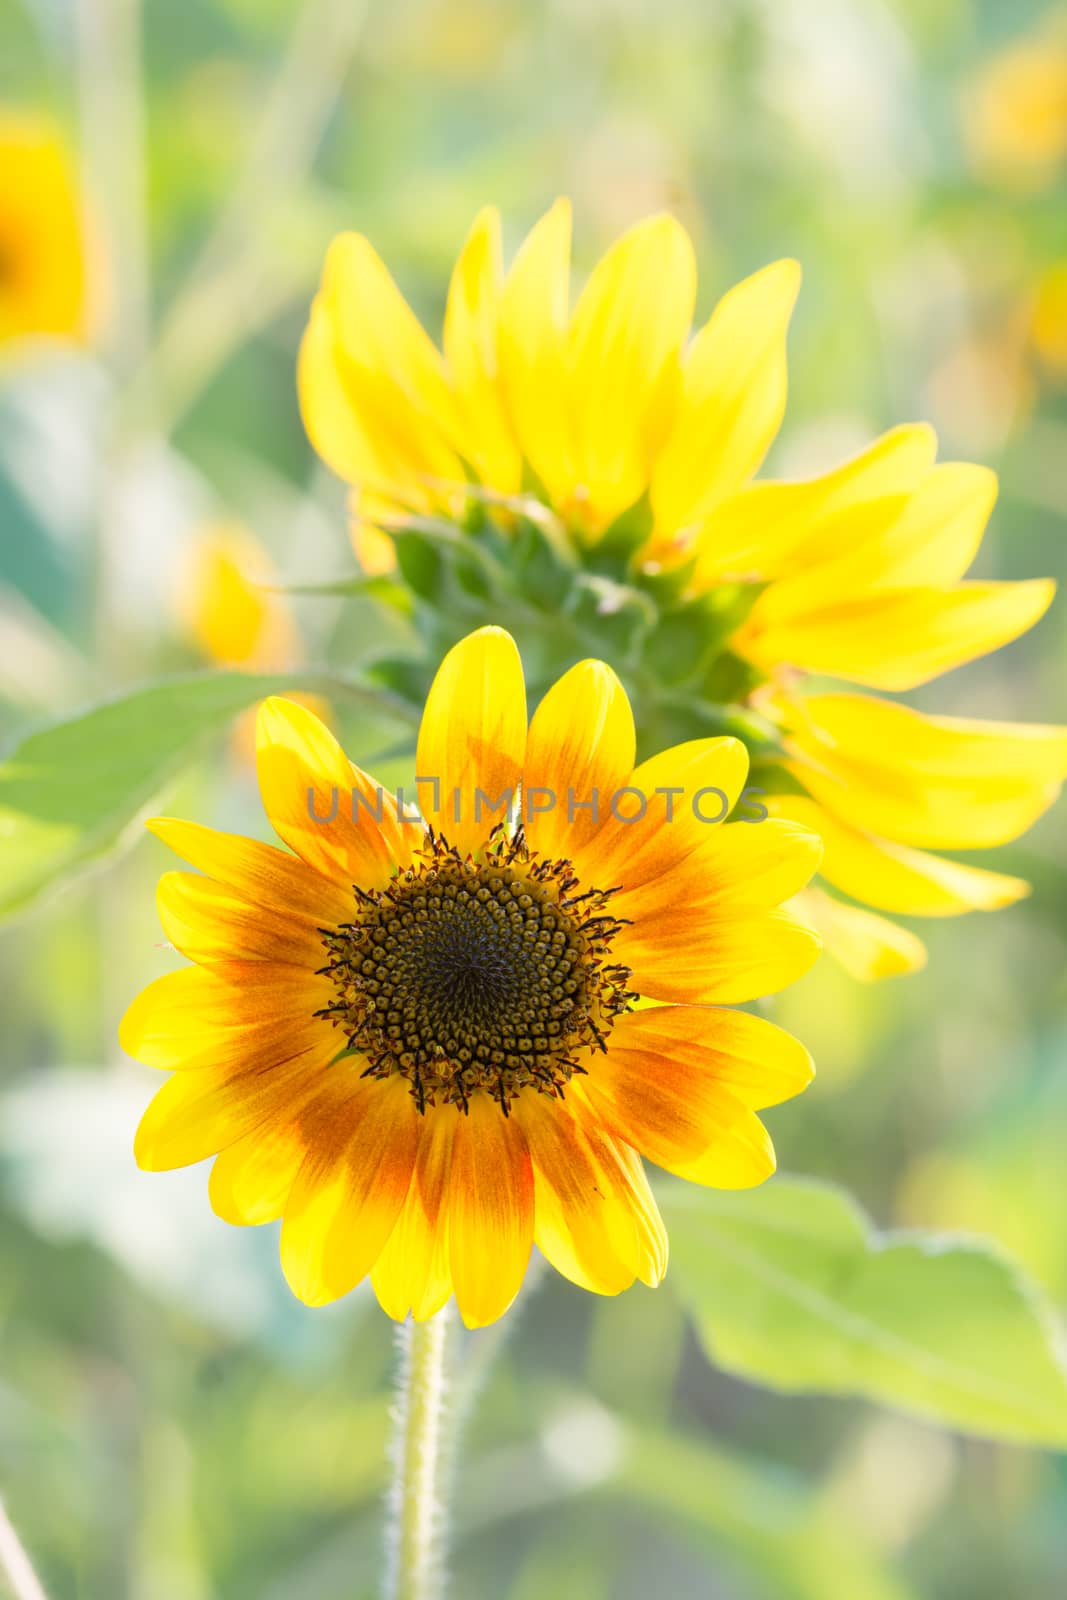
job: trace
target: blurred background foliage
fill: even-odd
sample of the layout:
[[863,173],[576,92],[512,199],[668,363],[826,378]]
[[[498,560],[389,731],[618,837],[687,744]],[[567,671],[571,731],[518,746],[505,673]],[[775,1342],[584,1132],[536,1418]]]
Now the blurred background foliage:
[[[269,671],[411,648],[403,620],[366,600],[290,600],[242,584],[242,573],[288,585],[350,574],[342,489],[315,464],[295,408],[294,353],[327,240],[348,225],[368,231],[430,327],[438,327],[451,260],[478,206],[497,200],[513,244],[559,192],[573,195],[580,267],[629,221],[666,205],[681,215],[698,245],[703,315],[729,283],[784,253],[800,258],[806,277],[790,343],[791,404],[770,472],[816,471],[897,420],[929,418],[946,455],[995,465],[1003,490],[979,570],[1009,577],[1062,573],[1067,481],[1067,8],[1012,0],[242,0],[0,0],[0,104],[52,119],[78,172],[87,216],[85,317],[70,339],[10,340],[0,347],[0,719],[6,737],[118,686],[210,662]],[[211,1217],[200,1172],[145,1178],[132,1167],[131,1134],[155,1081],[118,1057],[114,1024],[132,993],[166,964],[151,897],[166,852],[148,838],[114,868],[55,899],[0,939],[0,1481],[53,1600],[325,1600],[375,1593],[392,1330],[364,1295],[310,1314],[287,1297],[270,1230],[234,1231]],[[665,1290],[603,1304],[545,1276],[481,1392],[458,1485],[457,1595],[624,1600],[654,1592],[680,1600],[1049,1599],[1067,1579],[1067,1468],[1058,1456],[965,1440],[854,1401],[773,1396],[713,1370]],[[996,862],[1034,881],[1033,900],[1002,913],[925,926],[932,960],[920,976],[862,989],[825,961],[773,1009],[814,1051],[821,1073],[812,1091],[770,1118],[782,1166],[848,1185],[879,1222],[980,1230],[1012,1249],[1061,1304],[1067,1299],[1067,962],[1067,845],[1060,810]],[[1067,721],[1063,604],[1032,636],[936,685],[938,711]],[[171,788],[166,809],[262,835],[242,724]],[[329,713],[361,762],[391,750],[405,729],[338,699]],[[472,1392],[487,1352],[474,1340],[463,1365]]]

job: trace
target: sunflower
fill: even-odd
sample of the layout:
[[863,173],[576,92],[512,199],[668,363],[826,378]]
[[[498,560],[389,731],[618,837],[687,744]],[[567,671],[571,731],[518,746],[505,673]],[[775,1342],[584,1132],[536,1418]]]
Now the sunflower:
[[82,329],[84,310],[84,273],[83,250],[75,189],[64,147],[51,127],[37,118],[0,110],[0,341],[33,334],[77,335]]
[[819,830],[827,842],[822,876],[846,901],[812,890],[803,905],[833,953],[857,976],[874,978],[915,969],[926,960],[921,940],[882,915],[941,916],[1008,905],[1028,891],[1025,882],[929,853],[984,848],[1016,839],[1054,800],[1067,770],[1067,731],[1054,727],[931,716],[870,694],[803,692],[812,675],[893,693],[911,690],[1016,638],[1039,620],[1054,595],[1052,582],[964,581],[996,498],[995,474],[975,464],[935,464],[936,437],[925,424],[896,428],[839,469],[805,482],[752,481],[781,422],[786,396],[785,338],[800,279],[795,261],[777,261],[730,290],[691,339],[695,277],[691,243],[679,223],[663,215],[640,223],[608,250],[568,313],[570,209],[560,200],[534,228],[504,276],[496,211],[482,211],[460,255],[448,293],[442,354],[424,333],[366,238],[345,234],[332,245],[302,348],[299,383],[304,420],[319,451],[355,488],[357,552],[370,571],[394,560],[387,531],[412,510],[465,519],[473,496],[519,509],[539,500],[588,552],[621,520],[636,522],[640,537],[626,581],[659,606],[657,582],[671,575],[691,599],[741,595],[740,624],[723,642],[727,671],[712,667],[706,697],[749,701],[777,732],[777,760],[762,750],[760,781],[788,792],[769,799],[773,810]]
[[499,1318],[519,1289],[533,1245],[569,1280],[603,1295],[663,1276],[668,1242],[640,1158],[701,1184],[743,1188],[772,1173],[773,1150],[756,1111],[802,1091],[813,1069],[802,1045],[766,1020],[731,1006],[782,988],[811,965],[819,939],[780,902],[801,888],[818,864],[818,838],[789,819],[715,825],[741,795],[749,763],[743,744],[728,737],[689,741],[635,766],[635,730],[628,700],[614,672],[596,660],[577,664],[546,693],[527,729],[523,668],[510,635],[490,626],[467,637],[444,657],[426,702],[416,749],[421,816],[384,793],[305,707],[271,699],[260,710],[258,765],[264,807],[287,851],[178,820],[156,819],[149,827],[203,874],[174,872],[161,879],[158,901],[167,938],[196,965],[159,977],[130,1006],[120,1032],[129,1054],[174,1073],[152,1101],[137,1132],[136,1157],[145,1169],[175,1168],[215,1155],[209,1194],[220,1217],[244,1224],[283,1218],[280,1254],[291,1289],[308,1304],[331,1302],[368,1275],[391,1316],[428,1318],[453,1295],[470,1327]]
[[[930,852],[987,849],[1016,839],[1053,803],[1067,774],[1067,728],[931,715],[877,695],[836,690],[805,693],[808,674],[887,692],[911,690],[1014,639],[1040,619],[1055,593],[1052,581],[966,581],[998,492],[994,473],[975,464],[935,464],[936,438],[927,426],[894,429],[843,466],[814,480],[753,484],[723,503],[679,548],[693,563],[690,583],[698,593],[739,578],[763,586],[730,647],[751,665],[759,681],[753,697],[782,732],[785,771],[797,792],[768,797],[772,811],[815,828],[825,841],[822,876],[833,887],[878,912],[935,918],[1007,906],[1029,892],[1026,882]],[[876,977],[916,968],[926,957],[920,940],[891,921],[817,892],[806,896],[805,913],[818,924],[829,949],[858,976]]]
[[301,350],[297,383],[305,427],[323,459],[352,486],[357,551],[369,571],[391,564],[391,545],[382,532],[399,513],[432,510],[459,518],[478,487],[505,501],[524,492],[548,505],[581,541],[594,541],[623,513],[647,495],[652,536],[669,538],[746,482],[758,468],[781,422],[786,398],[785,333],[799,287],[799,266],[789,259],[772,264],[729,291],[687,348],[697,286],[694,250],[684,227],[668,214],[641,221],[606,252],[569,310],[571,212],[562,199],[534,226],[504,277],[499,214],[488,207],[477,218],[451,274],[440,352],[420,325],[367,238],[344,233],[332,243]]

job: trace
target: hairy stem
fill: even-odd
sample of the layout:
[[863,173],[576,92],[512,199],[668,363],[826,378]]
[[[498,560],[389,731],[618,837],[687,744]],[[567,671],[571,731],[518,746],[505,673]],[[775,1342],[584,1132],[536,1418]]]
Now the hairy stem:
[[390,1497],[385,1600],[440,1600],[444,1590],[444,1557],[448,1531],[443,1479],[448,1465],[447,1367],[450,1342],[451,1308],[447,1307],[427,1322],[406,1324],[400,1330],[401,1369],[399,1374],[394,1445],[394,1476]]

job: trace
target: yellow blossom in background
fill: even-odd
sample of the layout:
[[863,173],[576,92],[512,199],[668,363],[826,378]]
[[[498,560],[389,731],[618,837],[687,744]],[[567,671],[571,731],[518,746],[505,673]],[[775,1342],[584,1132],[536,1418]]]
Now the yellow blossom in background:
[[40,334],[76,336],[83,332],[85,316],[85,278],[84,253],[75,182],[65,147],[55,129],[45,120],[32,115],[0,109],[0,342]]
[[[285,595],[275,592],[279,579],[268,552],[242,523],[222,519],[200,528],[183,549],[175,596],[175,612],[183,632],[207,661],[219,667],[261,672],[298,668],[304,663],[303,646]],[[235,722],[231,746],[240,763],[250,763],[255,753],[255,713],[245,713]],[[329,704],[317,695],[295,693],[292,698],[327,722],[332,720]]]
[[1052,375],[1060,380],[1067,378],[1067,260],[1051,264],[1039,277],[1034,295],[1031,319],[1031,336],[1033,344],[1044,366]]
[[207,659],[217,665],[260,671],[292,664],[299,651],[298,637],[285,598],[271,591],[279,579],[267,551],[241,523],[220,520],[202,527],[184,548],[176,601],[177,614],[184,630]]
[[1054,181],[1067,150],[1067,38],[1058,36],[1049,29],[1046,35],[1039,33],[1017,40],[982,66],[963,94],[963,129],[972,164],[983,177],[1015,186],[1041,188]]
[[[819,861],[818,838],[792,821],[716,824],[706,796],[721,794],[723,815],[741,794],[749,767],[745,746],[732,737],[693,740],[637,765],[634,719],[619,680],[602,662],[582,661],[545,694],[528,727],[523,669],[511,636],[492,626],[472,634],[445,656],[425,704],[416,756],[424,821],[408,822],[311,713],[287,700],[269,699],[260,710],[258,768],[264,808],[288,851],[166,818],[150,826],[203,875],[173,871],[160,881],[159,906],[167,938],[195,964],[154,981],[129,1007],[120,1036],[130,1055],[173,1074],[151,1103],[137,1135],[136,1157],[149,1170],[184,1166],[216,1154],[209,1191],[217,1213],[234,1224],[282,1219],[282,1264],[295,1294],[312,1305],[336,1299],[368,1275],[391,1316],[429,1318],[454,1294],[469,1327],[499,1318],[519,1290],[534,1243],[566,1278],[602,1295],[663,1277],[668,1243],[640,1156],[697,1183],[733,1189],[759,1183],[774,1170],[773,1148],[756,1112],[802,1091],[813,1071],[807,1051],[778,1027],[732,1006],[786,986],[812,964],[818,938],[780,903],[804,886]],[[507,812],[521,782],[523,823]],[[599,809],[570,809],[597,791]]]

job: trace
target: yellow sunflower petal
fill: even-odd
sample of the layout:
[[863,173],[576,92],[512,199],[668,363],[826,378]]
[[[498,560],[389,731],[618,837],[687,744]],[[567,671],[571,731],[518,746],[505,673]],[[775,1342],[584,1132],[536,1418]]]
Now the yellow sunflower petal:
[[789,747],[796,758],[795,773],[817,799],[840,818],[898,842],[926,848],[984,848],[1012,841],[1028,828],[1055,801],[1067,772],[1067,729],[1054,726],[1004,723],[930,715],[876,697],[841,693],[812,696],[789,704],[786,714],[792,726]]
[[230,1147],[245,1136],[257,1132],[301,1100],[329,1059],[333,1046],[308,1051],[288,1061],[233,1078],[210,1067],[175,1073],[154,1096],[143,1116],[135,1135],[134,1152],[139,1167],[157,1172],[193,1164]]
[[534,1241],[534,1194],[532,1164],[522,1127],[485,1094],[475,1095],[465,1116],[457,1116],[448,1186],[448,1247],[450,1272],[461,1317],[468,1328],[483,1327],[503,1315],[521,1287]]
[[449,441],[455,441],[461,432],[440,354],[405,301],[383,262],[364,235],[350,233],[339,236],[330,247],[323,274],[322,299],[332,320],[344,385],[380,455],[395,476],[426,473],[462,481],[463,473]]
[[525,1133],[533,1161],[535,1185],[535,1242],[544,1256],[565,1278],[595,1293],[614,1295],[631,1286],[637,1274],[640,1256],[634,1197],[628,1184],[619,1180],[617,1153],[609,1135],[589,1120],[581,1126],[566,1105],[542,1098],[522,1095],[512,1111]]
[[157,887],[157,905],[164,932],[171,943],[189,959],[206,965],[216,960],[249,959],[279,962],[312,971],[323,962],[324,947],[318,930],[297,918],[264,916],[262,908],[247,902],[228,887],[196,874],[173,871],[163,874]]
[[169,973],[146,986],[129,1006],[118,1028],[122,1049],[144,1064],[165,1070],[213,1066],[221,1072],[237,1072],[300,1053],[334,1037],[329,1025],[313,1015],[332,998],[329,981],[311,971],[256,961],[228,963],[211,971],[192,966]]
[[766,579],[806,570],[856,536],[857,524],[871,532],[889,526],[903,512],[909,495],[929,473],[936,451],[936,435],[926,425],[908,425],[891,430],[841,467],[809,481],[758,483],[722,501],[704,523],[692,548],[697,558],[692,582],[698,591],[727,577],[750,576]]
[[669,1171],[698,1159],[712,1141],[724,1137],[735,1124],[752,1114],[724,1085],[655,1055],[641,1056],[642,1066],[651,1076],[637,1079],[636,1052],[633,1059],[615,1061],[609,1073],[598,1062],[596,1074],[582,1091],[607,1127],[653,1163]]
[[[381,489],[388,484],[394,466],[380,455],[350,392],[346,389],[334,321],[322,297],[316,298],[301,342],[297,365],[297,391],[302,420],[314,448],[331,469],[351,485],[367,484]],[[420,486],[418,492],[425,502],[425,493]]]
[[617,902],[620,912],[638,923],[645,917],[682,909],[715,915],[735,906],[739,911],[774,907],[798,892],[817,871],[822,855],[822,839],[810,827],[772,817],[759,822],[707,826],[699,846],[678,865],[632,891],[625,884]]
[[611,248],[595,268],[575,308],[569,336],[570,396],[576,473],[575,496],[589,503],[595,524],[601,527],[641,497],[647,483],[653,446],[661,438],[674,401],[680,351],[690,325],[695,295],[695,263],[690,239],[676,219],[662,215],[638,224]]
[[608,816],[600,830],[586,845],[576,844],[573,854],[582,876],[599,887],[623,886],[630,892],[679,867],[704,845],[710,832],[737,805],[748,774],[749,755],[743,742],[729,736],[693,740],[670,748],[636,766],[625,788],[608,798]]
[[821,948],[818,934],[801,918],[784,909],[732,915],[714,909],[671,906],[644,916],[634,926],[623,928],[614,941],[613,954],[631,969],[633,988],[646,997],[686,1005],[739,1003],[775,993],[801,977],[817,961]]
[[352,547],[362,574],[369,576],[377,576],[393,572],[397,565],[395,541],[390,533],[375,525],[375,518],[383,511],[383,502],[374,497],[359,494],[352,497],[352,519],[349,526]]
[[420,808],[427,821],[463,852],[474,851],[484,844],[495,822],[502,820],[506,811],[493,808],[501,796],[515,796],[524,758],[527,723],[522,663],[512,637],[499,627],[483,627],[449,650],[435,677],[426,702],[418,738],[416,767]]
[[926,965],[927,955],[923,942],[908,930],[873,912],[840,901],[815,888],[809,888],[795,898],[794,905],[818,930],[827,952],[852,976],[862,981],[873,981],[917,971]]
[[625,1189],[628,1195],[634,1220],[636,1247],[636,1276],[643,1283],[651,1287],[659,1286],[666,1274],[669,1256],[668,1235],[640,1156],[636,1150],[621,1138],[606,1141],[613,1155],[613,1176]]
[[845,894],[881,910],[915,916],[950,916],[973,910],[990,910],[1010,905],[1030,892],[1026,881],[965,865],[891,842],[847,825],[814,801],[802,796],[771,797],[770,803],[776,814],[792,817],[819,831],[825,845],[821,876]]
[[397,862],[405,863],[411,847],[397,822],[391,798],[367,775],[352,766],[334,736],[312,712],[294,702],[274,696],[261,704],[257,725],[257,767],[263,806],[277,834],[309,865],[328,877],[365,888],[382,887],[388,880]]
[[323,1138],[328,1138],[330,1126],[342,1102],[337,1077],[327,1073],[310,1075],[304,1097],[295,1096],[292,1105],[286,1107],[276,1120],[237,1141],[215,1158],[209,1181],[209,1199],[218,1217],[234,1225],[258,1225],[281,1217],[290,1192],[309,1149]]
[[563,498],[577,480],[566,403],[566,349],[569,302],[571,211],[569,202],[561,198],[535,226],[519,251],[504,284],[499,314],[499,353],[502,379],[512,423],[524,455],[554,501]]
[[411,1186],[401,1214],[371,1273],[372,1286],[384,1311],[399,1322],[410,1312],[416,1321],[424,1321],[440,1310],[453,1291],[448,1259],[447,1198],[453,1143],[459,1116],[449,1108],[441,1108],[440,1114],[429,1114],[422,1119]]
[[800,264],[784,259],[749,277],[725,295],[684,358],[679,403],[670,434],[655,463],[651,481],[651,494],[657,534],[670,536],[708,513],[718,501],[741,487],[759,467],[780,425],[785,408],[787,379],[785,336],[800,284]]
[[369,1273],[391,1233],[407,1196],[416,1155],[420,1118],[405,1079],[399,1076],[383,1079],[359,1079],[331,1126],[330,1135],[310,1149],[286,1203],[281,1239],[282,1266],[293,1293],[308,1305],[322,1305],[343,1296]]
[[479,215],[456,262],[448,294],[444,325],[444,350],[463,430],[463,453],[483,481],[502,494],[518,491],[521,479],[521,457],[510,427],[500,380],[498,353],[498,319],[502,282],[500,219],[495,207],[486,207]]
[[796,617],[763,625],[755,615],[735,641],[738,650],[766,669],[784,663],[873,687],[896,691],[914,688],[945,672],[1009,643],[1034,625],[1049,607],[1056,588],[1051,579],[1019,582],[968,582],[945,588],[921,587],[873,592]]
[[352,914],[351,890],[324,878],[299,859],[265,843],[172,818],[153,818],[145,825],[174,852],[212,878],[229,886],[243,899],[283,917],[292,918],[310,929],[341,922]]
[[[585,1087],[603,1089],[616,1101],[621,1112],[633,1109],[644,1121],[656,1117],[660,1094],[676,1103],[679,1116],[687,1120],[692,1114],[683,1103],[691,1093],[698,1098],[711,1084],[725,1087],[743,1106],[757,1110],[778,1104],[804,1091],[815,1073],[808,1050],[793,1036],[766,1019],[739,1010],[699,1006],[658,1005],[628,1013],[618,1019],[611,1033],[608,1055],[591,1070]],[[628,1140],[640,1149],[637,1137]]]
[[724,1189],[742,1189],[759,1185],[772,1175],[776,1167],[775,1151],[768,1132],[754,1112],[746,1111],[738,1120],[716,1132],[705,1151],[695,1161],[678,1163],[670,1170],[686,1180],[709,1187]]
[[629,781],[635,760],[636,738],[633,716],[626,693],[613,670],[602,662],[587,659],[571,669],[549,689],[535,712],[529,729],[523,773],[525,827],[531,844],[546,856],[568,858],[592,838],[609,814],[610,798]]

